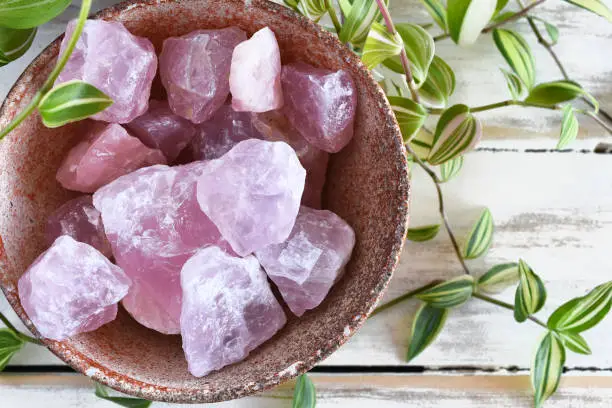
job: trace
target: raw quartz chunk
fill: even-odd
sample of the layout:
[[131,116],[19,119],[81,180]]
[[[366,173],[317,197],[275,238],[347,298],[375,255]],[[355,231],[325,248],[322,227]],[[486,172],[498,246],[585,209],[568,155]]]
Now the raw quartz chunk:
[[187,259],[200,248],[213,244],[229,249],[215,226],[200,209],[196,199],[196,180],[206,166],[204,162],[196,162],[188,165],[172,167],[159,165],[142,169],[119,178],[96,192],[93,199],[95,207],[101,212],[106,231],[117,263],[134,282],[130,292],[123,301],[124,307],[140,324],[166,334],[178,334],[180,330],[181,293],[180,282],[180,270]]
[[349,260],[355,243],[355,235],[353,229],[343,220],[335,214],[326,210],[316,210],[302,206],[294,227],[288,239],[281,244],[271,245],[259,250],[254,253],[270,278],[277,286],[283,298],[293,313],[300,317],[305,311],[317,307],[324,299],[332,286],[341,276],[343,269]]
[[197,377],[201,377],[213,371],[242,360],[254,349],[266,341],[286,324],[286,316],[271,290],[265,274],[256,259],[252,256],[241,258],[229,255],[218,247],[211,246],[198,252],[184,264],[181,274],[181,281],[184,298],[181,317],[181,330],[183,347],[191,374]]
[[232,95],[232,107],[237,111],[263,112],[281,108],[283,104],[283,95],[280,78],[281,69],[280,50],[274,34],[269,28],[265,27],[257,32],[248,40],[237,45],[233,52],[229,82]]
[[301,202],[304,205],[313,208],[321,209],[322,194],[326,178],[326,174],[329,157],[329,154],[313,146],[305,140],[297,130],[292,126],[284,115],[279,111],[269,111],[271,112],[253,114],[253,125],[263,136],[265,140],[274,141],[283,141],[290,145],[295,151],[300,161],[307,173],[304,191]]
[[78,242],[69,236],[60,236],[49,249],[39,256],[19,280],[18,287],[21,303],[28,316],[43,337],[59,341],[80,333],[92,331],[115,319],[118,309],[117,304],[127,293],[131,282],[119,267],[114,265],[101,253],[89,245]]
[[60,207],[48,218],[45,232],[45,236],[49,245],[53,244],[57,238],[63,235],[67,235],[78,241],[91,245],[109,259],[112,255],[110,244],[107,240],[102,221],[100,212],[93,205],[92,196],[86,195],[71,200],[65,203]]
[[81,142],[71,149],[58,170],[56,178],[64,188],[87,193],[91,193],[119,177],[142,167],[157,164],[165,164],[166,160],[163,154],[158,150],[148,148],[138,139],[130,135],[120,124],[96,124]]
[[[118,123],[127,123],[146,112],[150,95],[152,83],[157,70],[157,58],[153,45],[148,39],[132,35],[121,23],[98,20],[88,20],[72,54],[56,83],[62,83],[71,80],[82,80],[100,89],[115,101],[113,105],[92,117],[97,120]],[[72,20],[68,25],[61,47],[60,54],[64,51],[76,25],[76,20]]]
[[197,184],[197,198],[201,208],[216,226],[235,252],[242,257],[268,245],[282,242],[289,236],[297,215],[304,186],[306,173],[299,161],[294,150],[284,142],[271,142],[254,139],[250,139],[239,143],[226,154],[218,159],[210,161],[204,168]]
[[218,158],[226,153],[239,142],[252,138],[261,139],[261,135],[253,125],[250,113],[234,111],[230,104],[225,104],[215,113],[213,117],[199,126],[198,132],[191,145],[194,160],[210,160]]
[[284,112],[290,121],[312,145],[330,153],[337,153],[348,144],[353,136],[353,128],[357,102],[356,88],[350,74],[344,70],[334,71],[315,67],[302,63],[293,63],[283,67],[282,74],[282,83],[285,100]]
[[209,119],[225,102],[229,94],[229,76],[232,52],[235,46],[246,39],[246,33],[234,27],[217,30],[198,30],[184,36],[165,39],[160,59],[160,73],[163,84],[167,92],[170,106],[175,113],[196,123],[201,123]]
[[171,163],[175,161],[179,154],[191,141],[196,133],[196,128],[190,121],[173,113],[166,101],[151,100],[149,104],[149,110],[143,115],[130,122],[127,126],[128,130],[135,136],[139,138],[142,143],[151,148],[160,150],[165,156],[168,162]]

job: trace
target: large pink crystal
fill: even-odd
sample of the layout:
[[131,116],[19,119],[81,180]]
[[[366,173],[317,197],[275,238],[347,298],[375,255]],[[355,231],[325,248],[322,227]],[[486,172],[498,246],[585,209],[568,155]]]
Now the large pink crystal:
[[357,101],[356,89],[350,74],[344,70],[334,71],[315,67],[302,63],[293,63],[283,67],[282,74],[282,83],[285,100],[285,106],[284,111],[291,122],[311,144],[327,152],[336,153],[346,146],[353,137],[353,130]]
[[[157,70],[157,58],[153,45],[148,39],[134,36],[120,22],[109,22],[101,20],[88,20],[74,50],[68,62],[58,78],[57,83],[78,79],[95,86],[113,99],[114,104],[102,112],[92,116],[97,120],[118,123],[127,123],[146,112],[150,95],[152,82]],[[72,20],[68,25],[60,53],[64,51],[76,25],[76,20]]]
[[271,290],[265,274],[253,256],[243,258],[233,257],[217,247],[212,246],[199,251],[185,263],[181,273],[181,282],[184,296],[181,318],[181,331],[184,349],[190,372],[198,378],[225,366],[243,360],[251,351],[270,338],[286,324],[286,316]]
[[307,310],[317,307],[324,299],[332,286],[340,277],[344,267],[349,260],[355,243],[355,235],[353,229],[343,220],[335,214],[326,210],[315,210],[302,206],[294,227],[287,241],[258,250],[255,254],[268,275],[277,286],[283,298],[294,314],[300,316]]
[[160,150],[165,156],[168,162],[173,163],[179,154],[191,141],[196,133],[196,129],[192,122],[173,113],[166,101],[151,100],[149,104],[149,110],[143,115],[130,122],[127,126],[128,130],[142,141],[148,147]]
[[251,114],[244,112],[237,112],[233,110],[230,104],[225,104],[215,113],[213,117],[199,126],[198,133],[193,140],[191,147],[194,160],[210,160],[218,158],[226,153],[239,142],[252,138],[261,139],[262,137],[252,123]]
[[236,253],[242,256],[247,255],[270,244],[283,242],[289,235],[294,224],[304,187],[306,173],[299,161],[294,150],[284,142],[271,142],[254,139],[250,139],[239,143],[226,154],[218,159],[210,161],[203,171],[197,186],[197,199],[202,209],[217,227]]
[[196,180],[207,164],[202,161],[183,166],[171,167],[161,165],[144,168],[119,178],[96,192],[94,196],[94,205],[101,213],[107,235],[117,263],[134,282],[130,292],[123,301],[124,307],[137,321],[145,326],[167,334],[176,334],[180,332],[181,291],[180,286],[180,271],[184,263],[197,249],[213,244],[229,247],[222,239],[218,230],[200,209],[196,197]]
[[93,205],[91,195],[85,195],[66,202],[61,206],[48,218],[45,232],[45,236],[50,246],[60,235],[68,235],[77,241],[85,243],[90,245],[102,253],[105,257],[111,257],[112,253],[110,245],[106,237],[100,213]]
[[87,244],[78,242],[69,236],[60,236],[50,248],[38,257],[19,280],[18,286],[21,303],[28,316],[43,337],[60,341],[79,333],[92,331],[115,319],[117,312],[117,304],[126,294],[130,286],[130,280],[119,267],[114,265],[101,253]]
[[232,52],[235,46],[246,39],[246,33],[234,27],[217,30],[198,30],[184,36],[165,39],[160,59],[160,73],[163,84],[167,91],[170,106],[175,113],[196,123],[201,123],[208,119],[223,105],[229,94],[229,76]]
[[165,164],[166,160],[163,154],[158,150],[148,148],[138,139],[132,136],[121,126],[117,124],[110,124],[106,125],[96,124],[81,142],[71,149],[58,170],[56,177],[62,186],[66,189],[90,193],[123,175],[142,167],[160,163]]
[[269,28],[265,27],[257,32],[248,40],[237,45],[233,52],[229,82],[232,95],[232,107],[237,111],[263,112],[271,110],[278,109],[283,106],[283,95],[280,78],[281,68],[280,50],[274,34]]
[[271,141],[283,141],[289,144],[296,152],[300,161],[307,173],[304,191],[301,202],[304,205],[313,208],[321,209],[322,194],[326,178],[326,174],[329,157],[328,153],[313,146],[305,140],[297,130],[290,124],[285,115],[278,111],[271,111],[263,113],[253,114],[253,125],[264,137],[264,139]]

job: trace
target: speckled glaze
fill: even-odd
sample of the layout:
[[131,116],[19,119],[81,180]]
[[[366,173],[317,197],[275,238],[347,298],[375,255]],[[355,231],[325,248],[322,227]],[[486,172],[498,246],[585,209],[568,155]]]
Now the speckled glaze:
[[[354,140],[342,152],[333,156],[330,162],[323,205],[348,221],[356,231],[357,244],[345,275],[334,287],[322,305],[298,319],[293,317],[275,337],[256,350],[245,360],[199,379],[189,375],[179,336],[165,336],[139,325],[122,309],[115,321],[94,332],[80,335],[63,342],[42,340],[50,350],[75,369],[119,391],[151,400],[188,403],[221,401],[238,398],[267,389],[303,373],[328,356],[347,340],[363,323],[382,295],[397,264],[407,226],[409,183],[406,159],[398,126],[383,93],[358,58],[328,33],[285,7],[263,0],[143,0],[123,3],[100,12],[96,17],[123,22],[132,33],[152,39],[159,53],[164,37],[183,35],[195,29],[237,26],[251,34],[267,25],[277,34],[284,63],[298,60],[330,69],[346,68],[352,75],[359,91]],[[62,189],[55,179],[55,172],[65,154],[81,135],[85,122],[56,129],[45,129],[37,116],[32,116],[0,144],[0,283],[7,298],[24,323],[37,335],[36,330],[19,303],[16,282],[27,267],[45,247],[44,227],[48,214],[75,195]],[[52,69],[59,47],[58,39],[36,59],[18,81],[0,110],[0,127],[4,127],[26,104]]]

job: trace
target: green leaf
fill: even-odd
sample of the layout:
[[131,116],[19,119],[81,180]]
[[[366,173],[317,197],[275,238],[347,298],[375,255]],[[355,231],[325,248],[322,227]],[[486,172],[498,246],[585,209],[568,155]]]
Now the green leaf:
[[422,128],[410,139],[410,146],[415,153],[420,159],[425,160],[429,157],[433,144],[434,134]]
[[430,240],[434,238],[438,233],[440,228],[440,224],[432,224],[434,225],[429,225],[418,227],[408,229],[407,238],[408,240],[416,242],[422,242]]
[[493,39],[498,49],[508,64],[529,90],[535,85],[535,60],[527,43],[521,35],[511,30],[503,29],[495,29],[493,32]]
[[449,99],[455,89],[456,82],[454,73],[452,69],[444,60],[435,55],[429,67],[428,75],[425,81],[418,90],[418,92],[424,102],[434,107],[446,107]]
[[6,367],[10,360],[24,345],[24,341],[19,338],[14,332],[6,328],[2,328],[4,329],[0,329],[0,372]]
[[475,259],[484,255],[488,250],[492,242],[494,227],[492,214],[488,208],[484,209],[467,238],[463,253],[465,259]]
[[447,31],[447,14],[446,9],[443,3],[439,0],[420,0],[425,7],[428,12],[436,23],[443,31]]
[[27,29],[36,27],[46,23],[59,15],[71,4],[71,0],[0,0],[0,26],[18,29]]
[[513,100],[520,100],[525,92],[525,87],[522,81],[515,73],[502,69],[501,70],[506,80],[507,85]]
[[462,46],[473,44],[477,39],[494,14],[497,6],[497,0],[448,0],[447,4],[448,24],[451,37],[454,42]]
[[575,140],[578,134],[579,126],[578,121],[574,112],[574,108],[568,104],[563,109],[563,116],[561,129],[561,133],[559,141],[557,145],[557,149],[562,149],[566,147]]
[[501,23],[510,18],[514,16],[517,13],[510,11],[506,11],[508,12],[503,12],[499,14],[494,15],[494,16],[491,21],[494,25],[495,24]]
[[436,338],[443,327],[448,315],[448,310],[434,307],[425,303],[417,310],[412,326],[412,333],[407,355],[407,361],[411,361],[429,346]]
[[580,334],[571,332],[557,332],[565,347],[574,352],[579,354],[588,355],[592,354],[591,350],[586,341]]
[[323,15],[326,14],[327,10],[326,1],[324,0],[300,0],[297,4],[297,10],[302,14],[312,20],[318,22]]
[[95,87],[85,82],[77,80],[73,80],[57,85],[48,93],[44,96],[39,105],[39,109],[43,122],[47,127],[54,128],[59,127],[71,122],[82,120],[104,110],[113,104],[112,99]]
[[0,27],[0,67],[5,65],[21,57],[30,47],[35,37],[37,30],[36,28],[22,30]]
[[425,29],[420,26],[406,23],[396,23],[396,29],[403,41],[404,47],[409,60],[413,77],[418,88],[423,83],[427,77],[429,68],[435,53],[435,44],[433,38]]
[[[355,0],[352,5],[348,14],[345,13],[346,19],[339,34],[339,38],[341,42],[346,43],[360,44],[364,42],[369,35],[372,24],[377,21],[380,15],[377,4],[375,0]],[[388,0],[384,2],[388,4]]]
[[581,86],[577,82],[561,80],[559,81],[553,81],[539,84],[533,88],[525,100],[525,102],[536,105],[551,107],[561,103],[570,101],[585,93]]
[[314,408],[316,405],[316,391],[314,385],[310,379],[306,374],[302,374],[304,375],[299,376],[297,380],[294,392],[292,408]]
[[474,287],[474,280],[472,276],[468,275],[461,275],[461,276],[448,280],[424,291],[423,291],[414,296],[430,305],[428,306],[446,309],[458,306],[469,300],[473,293]]
[[554,333],[548,332],[541,341],[537,350],[532,364],[531,373],[531,381],[534,392],[535,406],[537,408],[541,407],[542,403],[548,398],[557,390],[565,362],[566,354],[565,349],[560,339]]
[[399,35],[394,35],[388,32],[385,26],[376,22],[374,22],[368,35],[363,49],[362,60],[368,69],[372,69],[373,68],[385,60],[395,55],[399,55],[403,46],[401,37]]
[[494,16],[500,15],[499,14],[506,6],[509,1],[510,0],[497,0],[497,1],[494,14]]
[[540,277],[534,273],[527,263],[520,259],[518,268],[519,274],[519,283],[515,295],[515,299],[514,316],[516,321],[521,322],[525,321],[527,317],[539,311],[544,306],[547,297],[547,293],[544,285]]
[[564,0],[577,6],[585,9],[601,16],[612,22],[612,11],[600,0]]
[[297,11],[298,10],[298,6],[299,0],[284,0],[284,3],[287,7],[292,8],[292,9]]
[[423,125],[427,116],[427,111],[424,107],[410,99],[402,97],[389,96],[388,98],[401,130],[404,141],[408,141]]
[[549,41],[550,45],[554,45],[557,44],[559,37],[559,32],[558,28],[554,25],[543,19],[538,17],[532,16],[531,18],[540,22],[543,24],[546,31],[549,37]]
[[352,0],[339,0],[338,3],[341,11],[344,16],[348,16],[352,7]]
[[515,285],[519,280],[518,264],[514,262],[496,265],[494,266],[478,279],[478,289],[483,292],[494,294],[499,293],[511,286]]
[[114,403],[122,407],[129,408],[147,408],[151,406],[152,402],[147,400],[127,397],[110,397],[105,387],[100,384],[96,383],[95,387],[95,395],[100,398]]
[[468,107],[464,105],[454,105],[443,112],[438,122],[430,155],[427,160],[433,165],[438,165],[465,153],[476,145],[482,136],[482,126],[480,120],[471,114]]
[[570,331],[575,333],[579,333],[588,330],[600,322],[605,317],[612,307],[612,280],[597,287],[583,297],[576,298],[567,302],[554,311],[548,320],[547,325],[550,329],[560,331]]
[[440,171],[441,175],[440,180],[443,183],[447,182],[453,178],[458,174],[462,167],[464,162],[464,156],[457,156],[455,158],[445,162],[440,165]]

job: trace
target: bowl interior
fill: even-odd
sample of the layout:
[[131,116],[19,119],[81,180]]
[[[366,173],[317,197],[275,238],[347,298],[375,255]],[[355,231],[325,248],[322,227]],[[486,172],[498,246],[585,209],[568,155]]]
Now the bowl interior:
[[[403,147],[397,126],[382,92],[356,57],[329,34],[284,7],[262,0],[243,1],[233,0],[150,1],[119,5],[101,12],[97,17],[122,21],[132,33],[151,39],[159,53],[164,38],[186,34],[196,29],[238,26],[250,34],[267,25],[277,34],[284,63],[297,60],[332,69],[345,69],[351,72],[358,89],[358,107],[354,139],[349,146],[331,159],[325,195],[325,207],[337,213],[356,230],[357,244],[344,276],[334,287],[324,303],[299,319],[290,316],[285,328],[243,361],[199,379],[188,374],[179,336],[165,336],[137,324],[121,309],[116,320],[94,332],[80,335],[63,342],[44,341],[51,350],[76,369],[120,391],[149,399],[176,402],[210,402],[236,398],[273,386],[310,368],[337,348],[361,325],[388,283],[401,249],[407,220],[408,178]],[[62,203],[75,195],[63,189],[55,180],[55,173],[66,152],[82,135],[85,122],[56,129],[46,129],[35,115],[0,143],[0,282],[9,301],[26,324],[35,331],[19,302],[16,285],[19,278],[35,257],[44,250],[43,228],[48,215]],[[12,91],[0,112],[0,127],[5,126],[26,103],[43,82],[55,62],[59,46],[56,40],[29,68]]]

